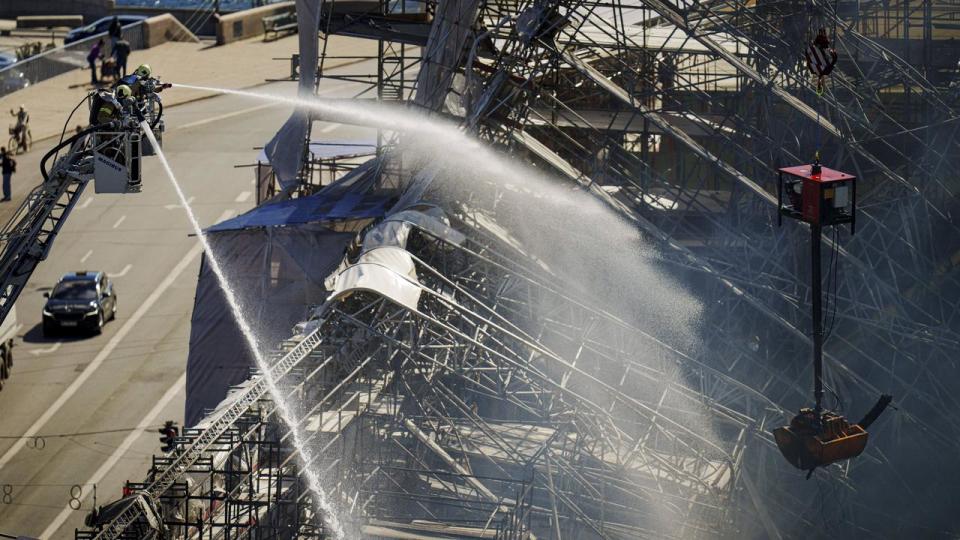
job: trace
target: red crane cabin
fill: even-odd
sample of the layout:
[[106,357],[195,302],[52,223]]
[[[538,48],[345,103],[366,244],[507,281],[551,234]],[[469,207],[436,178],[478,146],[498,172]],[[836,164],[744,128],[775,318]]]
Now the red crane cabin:
[[780,214],[818,226],[826,226],[844,223],[851,223],[851,232],[854,232],[856,203],[856,178],[852,175],[814,164],[808,164],[778,169],[779,176],[778,189],[778,203]]

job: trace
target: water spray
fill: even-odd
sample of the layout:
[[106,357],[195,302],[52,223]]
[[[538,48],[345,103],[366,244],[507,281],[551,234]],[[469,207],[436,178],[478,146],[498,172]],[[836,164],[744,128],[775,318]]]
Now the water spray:
[[[404,167],[416,172],[412,189],[431,189],[436,197],[477,208],[494,208],[499,219],[530,255],[580,289],[584,297],[599,298],[618,316],[642,324],[656,336],[688,350],[700,345],[691,327],[699,322],[702,306],[650,263],[658,254],[644,242],[636,225],[589,191],[583,184],[571,190],[570,184],[556,180],[542,170],[515,160],[464,131],[460,126],[417,109],[351,100],[277,96],[272,94],[174,84],[174,88],[191,89],[289,105],[302,111],[310,111],[312,118],[403,133],[397,152],[404,154]],[[717,441],[708,417],[695,418],[697,431],[712,443]],[[665,517],[659,528],[670,529],[670,510],[659,501],[650,501],[654,514]],[[664,373],[663,385],[682,384],[677,373]],[[644,388],[648,400],[662,393],[661,384]],[[637,350],[638,361],[656,363],[658,359]],[[481,186],[494,188],[486,192]]]
[[[293,97],[257,92],[173,83],[173,87],[242,97],[283,104],[314,112],[316,119],[388,130],[406,134],[399,147],[406,157],[417,163],[410,168],[420,168],[424,187],[431,185],[428,179],[439,176],[444,180],[435,185],[444,197],[454,201],[476,200],[489,195],[476,188],[484,183],[494,186],[497,192],[489,201],[498,208],[505,208],[503,194],[514,194],[524,198],[504,212],[515,221],[513,229],[529,247],[565,245],[570,249],[558,250],[547,247],[538,257],[545,260],[552,269],[566,274],[570,282],[581,283],[591,296],[599,296],[625,310],[621,315],[632,316],[646,309],[641,318],[648,324],[657,325],[660,335],[684,347],[697,347],[699,342],[685,329],[697,322],[702,308],[696,300],[668,286],[661,275],[649,262],[657,257],[655,251],[643,242],[636,225],[598,198],[587,192],[584,185],[571,190],[568,184],[556,180],[542,170],[516,161],[466,132],[457,124],[412,108],[369,102],[301,96]],[[606,261],[603,273],[586,271],[599,260]],[[635,293],[623,295],[627,287]],[[530,198],[538,202],[531,206]],[[647,283],[639,289],[637,283]]]
[[218,260],[175,176],[149,125],[144,121],[141,126],[145,135],[156,150],[167,176],[174,188],[181,204],[187,215],[194,231],[201,243],[207,255],[207,259],[224,293],[231,310],[253,356],[283,421],[288,425],[293,443],[301,458],[303,472],[307,480],[308,487],[313,493],[316,504],[325,516],[325,521],[331,530],[333,538],[340,540],[345,539],[345,532],[332,504],[321,485],[319,475],[308,466],[313,460],[308,447],[304,443],[300,433],[298,420],[284,398],[271,371],[269,364],[260,352],[259,341],[254,332],[243,316],[236,296],[220,265]]

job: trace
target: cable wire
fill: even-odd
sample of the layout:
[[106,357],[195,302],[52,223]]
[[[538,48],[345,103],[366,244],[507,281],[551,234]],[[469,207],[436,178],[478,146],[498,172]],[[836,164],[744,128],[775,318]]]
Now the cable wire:
[[[65,122],[59,139],[57,148],[59,149],[63,142],[63,138],[64,138],[67,127],[69,124],[72,117],[80,106],[82,104],[86,101],[89,100],[92,93],[88,93],[81,100],[73,109]],[[54,157],[54,162],[56,162],[57,154]]]
[[165,426],[161,425],[154,426],[121,428],[106,430],[82,432],[54,434],[39,434],[31,436],[0,436],[1,440],[26,439],[55,438],[66,438],[80,436],[98,435],[122,432],[136,431],[141,429],[145,431],[155,429],[159,429]]

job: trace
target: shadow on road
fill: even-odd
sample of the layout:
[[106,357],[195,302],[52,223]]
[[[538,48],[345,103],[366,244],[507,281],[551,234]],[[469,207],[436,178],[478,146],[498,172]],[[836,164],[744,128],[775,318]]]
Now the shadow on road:
[[64,342],[83,341],[94,337],[93,333],[88,331],[77,329],[66,330],[64,329],[58,331],[55,335],[48,337],[43,337],[42,322],[36,324],[28,331],[22,337],[24,343],[35,343],[39,344],[46,343]]

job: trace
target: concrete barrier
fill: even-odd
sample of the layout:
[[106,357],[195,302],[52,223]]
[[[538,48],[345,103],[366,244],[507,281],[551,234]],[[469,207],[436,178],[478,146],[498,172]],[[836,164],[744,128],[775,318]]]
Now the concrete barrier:
[[[214,36],[216,31],[214,17],[210,10],[198,12],[196,8],[165,8],[134,6],[128,6],[124,5],[116,8],[114,12],[119,14],[142,15],[148,17],[153,17],[169,13],[183,24],[188,26],[195,35],[202,36]],[[0,0],[1,3],[6,0]]]
[[287,1],[219,16],[216,23],[216,29],[217,45],[222,45],[236,41],[258,36],[263,34],[263,27],[262,20],[267,17],[295,10],[295,2]]
[[0,18],[14,19],[20,16],[40,16],[61,15],[65,14],[82,16],[85,22],[89,22],[113,13],[115,5],[114,0],[60,0],[56,1],[44,0],[0,0]]
[[16,29],[50,28],[63,27],[74,28],[83,24],[83,19],[82,15],[34,15],[32,16],[18,16],[16,19]]
[[169,41],[190,42],[199,42],[199,39],[184,26],[180,21],[170,14],[164,14],[147,19],[144,23],[144,48],[150,48]]

